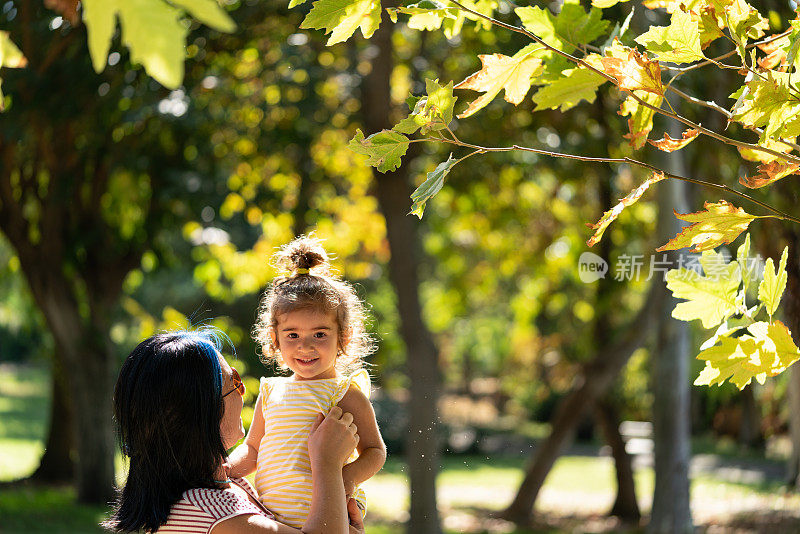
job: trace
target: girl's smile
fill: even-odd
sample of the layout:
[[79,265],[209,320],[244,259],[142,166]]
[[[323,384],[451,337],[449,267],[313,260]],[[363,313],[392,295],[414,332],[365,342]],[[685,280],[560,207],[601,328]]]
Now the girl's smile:
[[296,380],[313,380],[337,377],[335,366],[339,347],[337,319],[334,312],[327,313],[312,309],[301,309],[280,315],[272,334],[275,345],[279,348],[281,357],[286,365],[293,371]]

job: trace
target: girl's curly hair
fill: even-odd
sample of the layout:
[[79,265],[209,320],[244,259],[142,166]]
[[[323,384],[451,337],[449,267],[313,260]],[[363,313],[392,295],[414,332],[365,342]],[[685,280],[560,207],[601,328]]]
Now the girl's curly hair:
[[374,342],[365,329],[365,307],[352,286],[331,273],[329,258],[319,239],[309,236],[300,236],[289,243],[273,256],[272,261],[275,267],[288,273],[275,279],[262,298],[258,311],[257,321],[253,330],[253,337],[262,347],[262,360],[267,364],[275,362],[281,369],[286,369],[278,347],[274,344],[272,335],[281,315],[298,310],[310,309],[323,312],[335,312],[338,327],[339,353],[336,362],[337,371],[346,375],[363,367],[363,359],[375,350]]

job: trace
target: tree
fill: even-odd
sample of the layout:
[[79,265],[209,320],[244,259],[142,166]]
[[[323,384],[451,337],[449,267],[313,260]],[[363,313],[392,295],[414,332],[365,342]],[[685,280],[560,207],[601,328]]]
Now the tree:
[[[76,479],[79,499],[84,502],[108,502],[112,497],[114,478],[114,451],[111,406],[113,376],[116,369],[116,354],[109,333],[125,278],[137,266],[159,229],[175,218],[192,217],[191,203],[175,194],[185,183],[184,143],[192,137],[188,132],[178,133],[181,95],[158,89],[144,74],[122,68],[128,63],[118,54],[108,62],[113,64],[100,76],[94,73],[86,53],[86,31],[80,23],[76,26],[41,6],[25,2],[11,10],[23,23],[6,23],[12,41],[20,43],[28,67],[7,72],[6,109],[0,129],[0,151],[3,163],[0,175],[0,228],[13,247],[34,299],[42,313],[56,345],[54,369],[63,371],[74,420],[73,431],[77,454]],[[70,87],[70,99],[65,102],[60,89]]]

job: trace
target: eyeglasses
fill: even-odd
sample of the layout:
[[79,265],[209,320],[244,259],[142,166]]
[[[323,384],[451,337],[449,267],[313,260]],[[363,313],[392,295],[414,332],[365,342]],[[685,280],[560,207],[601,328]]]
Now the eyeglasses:
[[223,399],[235,391],[238,391],[242,398],[245,394],[246,390],[244,385],[238,372],[235,368],[232,368],[232,380],[235,388],[221,396]]

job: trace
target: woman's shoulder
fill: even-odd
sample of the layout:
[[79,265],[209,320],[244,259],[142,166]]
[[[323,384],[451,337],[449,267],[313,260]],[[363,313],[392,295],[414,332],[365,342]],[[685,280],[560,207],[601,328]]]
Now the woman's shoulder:
[[[210,488],[194,488],[186,491],[176,505],[185,504],[193,506],[216,520],[244,513],[264,513],[261,509],[247,498],[232,491]],[[256,499],[254,490],[247,480],[240,478],[235,478],[231,480]]]

